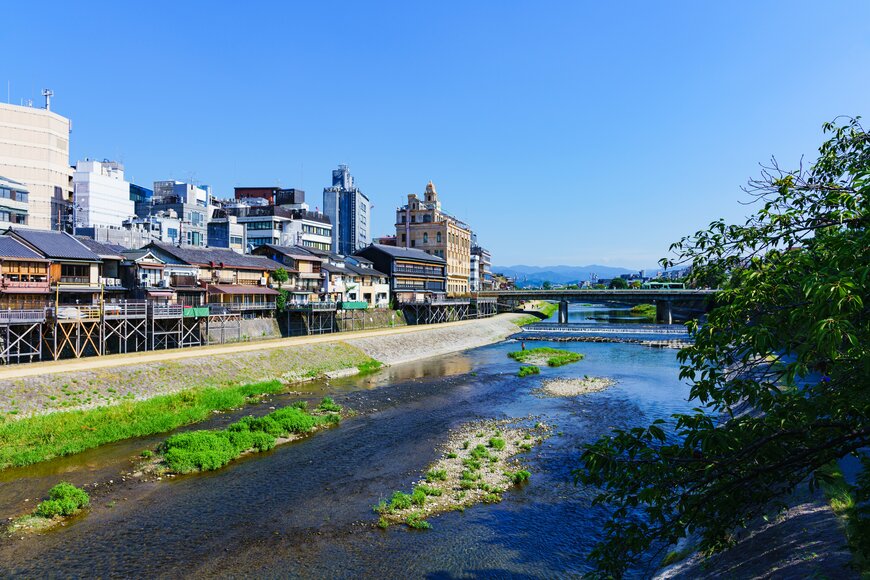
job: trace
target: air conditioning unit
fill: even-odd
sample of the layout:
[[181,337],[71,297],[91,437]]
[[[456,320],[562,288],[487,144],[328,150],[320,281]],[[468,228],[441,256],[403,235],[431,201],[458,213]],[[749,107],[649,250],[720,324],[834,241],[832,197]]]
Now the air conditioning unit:
[[166,279],[161,279],[158,284],[158,287],[163,288],[169,288],[170,286],[170,280]]
[[265,277],[261,277],[259,281],[259,285],[264,286],[268,285],[267,284],[267,278]]

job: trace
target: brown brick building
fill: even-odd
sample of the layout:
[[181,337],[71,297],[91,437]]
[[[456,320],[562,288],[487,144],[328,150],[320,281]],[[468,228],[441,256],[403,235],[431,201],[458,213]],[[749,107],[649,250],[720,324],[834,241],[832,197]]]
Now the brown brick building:
[[422,201],[416,194],[408,194],[408,204],[397,209],[396,228],[396,246],[401,247],[414,248],[444,259],[447,264],[447,295],[463,295],[469,293],[470,258],[472,234],[470,227],[456,218],[442,211],[435,187],[431,181],[427,185]]

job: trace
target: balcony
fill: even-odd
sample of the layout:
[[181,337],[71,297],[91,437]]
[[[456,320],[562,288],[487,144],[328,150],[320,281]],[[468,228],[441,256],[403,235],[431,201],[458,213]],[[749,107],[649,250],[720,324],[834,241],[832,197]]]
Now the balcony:
[[0,281],[0,287],[5,292],[24,291],[28,293],[37,293],[44,292],[46,293],[50,291],[50,285],[47,280],[41,281],[21,281],[11,280],[7,278],[2,278]]
[[86,285],[90,284],[90,276],[61,276],[58,282],[65,284],[69,284]]
[[175,274],[170,276],[170,285],[173,287],[197,287],[197,280],[196,276],[190,275],[183,275]]
[[228,303],[209,303],[208,305],[209,311],[213,314],[222,314],[249,311],[267,311],[276,309],[276,302],[238,303]]

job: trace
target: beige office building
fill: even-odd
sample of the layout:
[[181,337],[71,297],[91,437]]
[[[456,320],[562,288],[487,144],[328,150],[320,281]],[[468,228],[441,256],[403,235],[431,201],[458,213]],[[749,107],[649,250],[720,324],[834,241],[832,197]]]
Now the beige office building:
[[469,292],[470,261],[472,231],[465,223],[442,211],[438,195],[431,180],[427,186],[422,200],[415,194],[408,194],[408,204],[397,209],[396,232],[396,246],[416,248],[444,259],[447,263],[447,294],[453,296],[464,295]]
[[72,196],[72,169],[69,163],[69,140],[71,127],[70,120],[46,109],[0,103],[0,176],[23,183],[29,191],[28,227],[42,229],[60,229],[67,221],[68,209]]

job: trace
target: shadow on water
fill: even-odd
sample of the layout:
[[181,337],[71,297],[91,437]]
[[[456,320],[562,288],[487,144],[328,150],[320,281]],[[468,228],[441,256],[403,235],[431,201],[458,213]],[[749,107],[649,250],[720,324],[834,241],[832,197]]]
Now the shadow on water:
[[[98,500],[87,515],[56,531],[0,544],[0,568],[25,576],[50,574],[132,576],[235,575],[356,577],[362,575],[452,577],[463,575],[532,577],[581,574],[588,569],[583,557],[601,533],[607,512],[591,505],[595,490],[574,485],[571,470],[577,466],[582,446],[615,427],[624,427],[686,409],[686,386],[680,383],[674,353],[622,344],[572,343],[562,346],[587,355],[581,363],[543,370],[540,376],[517,379],[517,365],[505,355],[518,345],[509,341],[460,354],[387,369],[373,375],[307,385],[303,395],[315,398],[327,393],[360,414],[337,427],[263,454],[246,457],[216,472],[139,485],[120,490],[113,508]],[[375,529],[372,506],[396,489],[408,490],[434,458],[450,429],[481,418],[540,416],[555,426],[552,438],[520,458],[533,473],[529,484],[506,493],[503,502],[433,517],[431,530],[417,532],[398,525],[386,530]],[[530,393],[546,378],[607,375],[619,381],[615,388],[576,399],[540,398]],[[99,469],[115,470],[144,444],[142,440],[78,459],[90,478]],[[64,461],[77,466],[73,457],[33,470],[31,485],[55,483]],[[232,420],[223,415],[211,424]],[[275,397],[272,406],[286,402]]]

